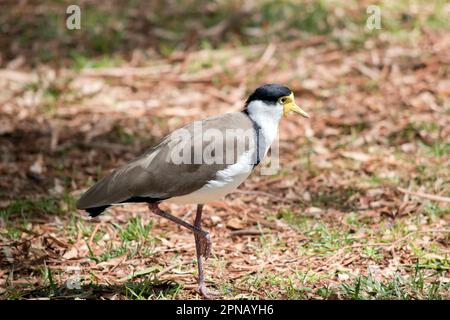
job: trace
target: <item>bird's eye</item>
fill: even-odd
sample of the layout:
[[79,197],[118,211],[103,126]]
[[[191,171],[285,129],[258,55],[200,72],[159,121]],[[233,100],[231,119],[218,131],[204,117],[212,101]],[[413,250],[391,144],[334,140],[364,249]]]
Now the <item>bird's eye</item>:
[[279,101],[283,104],[288,100],[284,97],[282,99],[281,97]]

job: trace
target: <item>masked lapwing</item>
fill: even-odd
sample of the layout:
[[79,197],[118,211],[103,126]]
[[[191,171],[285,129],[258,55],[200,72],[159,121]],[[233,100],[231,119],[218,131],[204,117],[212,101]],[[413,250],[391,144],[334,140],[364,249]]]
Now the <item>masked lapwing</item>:
[[[202,257],[207,259],[211,252],[211,242],[209,234],[201,228],[201,221],[203,204],[219,200],[236,189],[251,173],[255,167],[265,156],[276,136],[281,118],[292,111],[306,117],[310,117],[294,102],[294,94],[288,87],[276,84],[266,84],[256,89],[248,98],[242,111],[224,114],[191,123],[170,133],[158,144],[139,157],[114,171],[102,179],[85,192],[77,203],[77,208],[85,210],[93,217],[100,215],[103,211],[113,205],[132,203],[146,203],[151,212],[170,220],[192,231],[195,237],[198,269],[198,290],[202,296],[209,297],[205,286]],[[196,216],[193,225],[159,208],[159,204],[164,201],[180,204],[197,204]]]

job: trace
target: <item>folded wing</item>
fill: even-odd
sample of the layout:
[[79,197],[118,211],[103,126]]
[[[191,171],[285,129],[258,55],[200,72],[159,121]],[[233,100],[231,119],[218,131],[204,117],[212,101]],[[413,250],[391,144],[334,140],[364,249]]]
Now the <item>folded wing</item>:
[[[175,148],[179,147],[180,137],[189,135],[192,158],[195,152],[194,147],[200,143],[203,151],[211,141],[204,140],[201,134],[194,134],[194,122],[184,127],[175,131],[163,139],[160,144],[152,148],[140,157],[117,169],[102,179],[85,192],[77,203],[77,208],[86,210],[92,215],[96,216],[112,204],[131,202],[155,202],[177,196],[185,195],[199,189],[216,176],[216,172],[227,167],[230,163],[214,163],[210,164],[200,163],[174,163],[172,156]],[[247,116],[241,113],[231,113],[218,117],[214,117],[202,121],[202,132],[207,132],[208,129],[215,129],[223,132],[227,129],[243,128],[247,129],[252,128],[252,122]],[[224,153],[229,152],[233,146],[226,140]]]

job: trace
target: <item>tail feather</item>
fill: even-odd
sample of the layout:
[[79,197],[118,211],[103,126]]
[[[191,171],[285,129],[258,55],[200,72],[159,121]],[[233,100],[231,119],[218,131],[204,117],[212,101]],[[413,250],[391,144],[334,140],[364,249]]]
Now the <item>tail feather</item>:
[[89,188],[78,200],[76,205],[77,209],[84,210],[88,212],[91,217],[94,217],[99,215],[105,210],[113,204],[118,203],[130,197],[130,193],[127,187],[118,183],[113,179],[114,175],[112,174],[107,176]]
[[99,215],[105,210],[111,206],[109,205],[104,205],[106,206],[102,206],[89,208],[83,209],[86,211],[87,211],[90,217],[95,217]]
[[139,159],[116,170],[93,185],[81,196],[76,205],[77,209],[87,211],[91,217],[98,216],[106,209],[115,204],[132,202],[145,203],[151,203],[168,197],[161,197],[159,192],[156,197],[140,196],[148,193],[148,187],[152,185],[152,177],[150,173],[141,168],[143,167]]

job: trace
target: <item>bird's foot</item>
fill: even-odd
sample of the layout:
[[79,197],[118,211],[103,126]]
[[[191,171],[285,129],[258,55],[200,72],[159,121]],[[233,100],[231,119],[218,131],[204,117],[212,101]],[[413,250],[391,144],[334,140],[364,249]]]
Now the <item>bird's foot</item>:
[[209,233],[205,232],[203,235],[199,235],[199,251],[202,257],[203,256],[206,260],[210,257],[211,253],[211,250],[212,244]]
[[203,298],[208,300],[212,300],[217,298],[219,297],[219,293],[215,292],[210,292],[206,287],[204,283],[200,283],[198,287],[198,291]]

